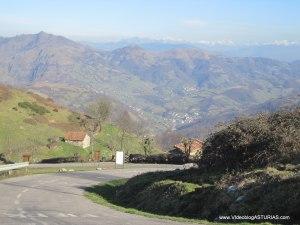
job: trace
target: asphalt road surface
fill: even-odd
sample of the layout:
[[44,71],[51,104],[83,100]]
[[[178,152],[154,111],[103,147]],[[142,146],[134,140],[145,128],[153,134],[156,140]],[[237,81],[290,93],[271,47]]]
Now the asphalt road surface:
[[120,212],[110,208],[102,206],[92,202],[83,196],[85,187],[121,177],[130,177],[140,173],[152,170],[157,170],[157,168],[138,168],[133,169],[127,169],[107,170],[88,172],[72,172],[56,174],[46,174],[12,178],[0,181],[0,224],[3,225],[60,225],[118,225],[156,225],[171,224],[178,225],[183,223],[140,216]]

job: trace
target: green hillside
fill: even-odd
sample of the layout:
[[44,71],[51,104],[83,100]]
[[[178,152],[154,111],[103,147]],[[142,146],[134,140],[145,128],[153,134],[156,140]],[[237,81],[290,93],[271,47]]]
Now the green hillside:
[[[96,202],[116,206],[122,210],[140,214],[146,212],[158,215],[172,216],[198,219],[201,224],[208,224],[200,220],[207,220],[213,222],[225,222],[223,216],[229,216],[225,223],[252,222],[250,223],[269,222],[276,224],[300,224],[300,139],[300,107],[287,110],[240,119],[233,122],[219,131],[212,134],[206,139],[202,153],[198,159],[198,167],[184,170],[161,171],[146,173],[133,177],[128,180],[118,180],[87,189],[89,198]],[[283,216],[266,219],[262,217],[259,218],[255,215],[278,215]],[[233,219],[232,215],[247,215],[248,219]]]
[[[106,160],[111,159],[114,150],[118,149],[120,145],[119,137],[121,132],[119,128],[111,124],[104,124],[101,132],[97,134],[91,147],[84,149],[59,141],[50,149],[46,146],[49,145],[49,138],[56,138],[63,137],[65,131],[83,130],[78,121],[72,119],[74,113],[66,108],[57,105],[51,100],[32,93],[10,88],[4,86],[0,86],[0,152],[9,160],[16,161],[20,161],[23,154],[31,154],[33,162],[37,162],[43,159],[59,157],[67,157],[76,154],[80,156],[82,160],[89,160],[92,156],[91,154],[93,150],[100,150],[101,154]],[[124,149],[129,153],[138,153],[142,150],[141,143],[135,135],[128,135],[125,140]]]

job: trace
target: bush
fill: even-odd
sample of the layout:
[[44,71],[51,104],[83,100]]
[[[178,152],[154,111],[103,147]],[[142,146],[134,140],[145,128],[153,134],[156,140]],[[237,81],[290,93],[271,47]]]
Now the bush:
[[188,160],[184,155],[160,154],[156,154],[147,156],[140,154],[130,154],[128,158],[128,161],[131,163],[144,163],[163,164],[183,164],[189,161]]
[[248,168],[263,167],[277,163],[300,163],[300,108],[290,111],[283,111],[270,114],[261,115],[255,118],[241,119],[231,124],[224,129],[211,135],[205,142],[202,156],[199,162],[199,166],[212,169],[223,170],[247,169]]
[[[114,195],[111,199],[117,204],[127,208],[133,208],[148,212],[157,213],[163,215],[169,215],[200,219],[206,219],[210,221],[214,221],[221,215],[286,215],[291,217],[286,223],[299,222],[300,184],[300,180],[297,172],[279,171],[274,168],[265,168],[267,169],[220,174],[218,175],[196,169],[190,170],[181,170],[145,173],[132,178],[118,186],[114,191]],[[274,220],[271,222],[283,222]],[[233,187],[236,189],[229,189]]]
[[80,161],[80,157],[78,156],[75,156],[71,157],[62,157],[52,158],[40,160],[42,161],[39,163],[65,163],[74,162],[78,162]]
[[184,164],[188,162],[190,160],[184,155],[178,155],[168,154],[168,162],[171,164]]
[[43,114],[49,113],[49,109],[48,111],[45,107],[41,106],[34,102],[33,103],[27,102],[20,102],[19,101],[18,106],[23,108],[30,109],[31,111],[40,115],[45,115]]
[[128,160],[130,163],[144,163],[146,160],[146,156],[139,154],[130,154]]
[[150,155],[146,157],[146,162],[149,163],[160,164],[164,164],[168,163],[168,158],[166,154],[158,154],[154,155]]
[[[184,199],[185,195],[193,191],[199,186],[191,183],[185,183],[180,181],[168,180],[164,180],[156,182],[147,187],[142,191],[138,193],[135,200],[138,206],[138,209],[146,210],[152,212],[174,215],[179,214],[182,210],[182,206],[187,202]],[[157,207],[152,207],[155,205]]]

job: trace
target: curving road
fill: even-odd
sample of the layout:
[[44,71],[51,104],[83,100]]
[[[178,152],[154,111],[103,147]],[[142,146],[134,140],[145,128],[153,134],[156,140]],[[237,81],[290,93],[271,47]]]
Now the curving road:
[[0,181],[0,224],[3,225],[9,224],[14,225],[75,225],[134,225],[138,224],[149,225],[156,225],[171,224],[178,225],[184,223],[150,218],[124,213],[94,203],[83,196],[84,192],[83,188],[89,186],[117,178],[134,176],[139,173],[158,169],[152,168],[140,168],[138,169],[108,170],[88,172],[75,172],[56,174],[49,174],[29,176],[8,179]]

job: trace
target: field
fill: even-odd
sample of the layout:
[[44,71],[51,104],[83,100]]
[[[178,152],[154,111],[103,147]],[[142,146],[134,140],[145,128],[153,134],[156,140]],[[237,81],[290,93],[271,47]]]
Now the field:
[[[10,88],[4,86],[0,86],[0,154],[3,153],[5,158],[12,161],[22,161],[22,154],[31,154],[33,162],[38,162],[43,159],[61,157],[69,157],[75,154],[80,156],[82,160],[88,161],[92,156],[93,151],[100,151],[102,160],[111,160],[114,151],[120,149],[120,139],[121,131],[117,126],[108,123],[103,125],[101,132],[96,135],[92,140],[92,145],[85,149],[78,147],[59,141],[52,147],[48,149],[49,138],[59,138],[63,137],[66,131],[83,130],[79,123],[71,119],[73,112],[66,108],[57,105],[51,100],[32,93]],[[124,143],[124,150],[129,153],[141,153],[142,149],[140,138],[132,134],[127,134]],[[160,151],[156,148],[155,152]]]

